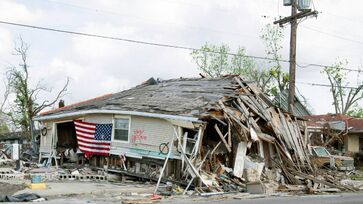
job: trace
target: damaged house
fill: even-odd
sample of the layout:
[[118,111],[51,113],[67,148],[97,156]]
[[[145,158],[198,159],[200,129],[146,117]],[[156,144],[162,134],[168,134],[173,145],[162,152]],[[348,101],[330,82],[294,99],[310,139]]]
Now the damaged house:
[[326,147],[332,151],[336,154],[351,156],[355,158],[355,166],[359,167],[363,166],[363,118],[354,118],[346,115],[340,114],[327,114],[325,115],[319,115],[303,116],[307,121],[307,128],[308,128],[310,144],[313,145]]
[[118,172],[123,174],[145,178],[166,178],[189,186],[195,181],[205,187],[221,187],[225,191],[241,191],[246,188],[245,182],[259,182],[263,180],[272,180],[285,184],[306,184],[307,180],[343,190],[353,190],[348,187],[338,185],[336,181],[327,175],[316,177],[316,169],[310,161],[308,147],[308,136],[305,130],[305,121],[285,113],[276,107],[257,87],[255,83],[243,81],[242,77],[226,76],[217,79],[195,78],[187,79],[183,78],[163,81],[149,80],[143,84],[121,92],[107,95],[42,113],[33,119],[40,122],[42,133],[40,145],[40,162],[67,162],[67,155],[77,154],[77,162],[88,162],[91,166],[106,169],[111,172]]

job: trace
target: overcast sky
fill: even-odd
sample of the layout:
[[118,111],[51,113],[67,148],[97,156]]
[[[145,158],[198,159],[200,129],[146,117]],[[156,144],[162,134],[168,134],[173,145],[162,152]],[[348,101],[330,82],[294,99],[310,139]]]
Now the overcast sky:
[[[245,47],[248,55],[265,56],[264,46],[259,37],[263,27],[279,16],[289,16],[290,7],[282,7],[282,0],[142,0],[0,0],[0,21],[6,21],[110,36],[152,42],[178,45],[198,48],[206,42],[217,44],[227,44],[234,50],[239,46]],[[2,74],[11,65],[19,65],[19,59],[12,55],[15,40],[20,36],[30,45],[29,56],[30,72],[32,83],[40,80],[55,91],[42,97],[52,97],[64,84],[67,77],[71,79],[67,95],[64,99],[67,104],[109,93],[120,91],[136,85],[151,77],[158,77],[164,79],[183,77],[198,77],[198,71],[190,56],[189,51],[143,45],[104,39],[65,34],[0,24],[0,65]],[[362,66],[363,30],[363,2],[359,0],[314,0],[315,9],[321,12],[317,18],[310,18],[300,23],[298,28],[297,59],[298,63],[303,65],[309,63],[329,65],[335,62],[337,58],[348,59],[348,68],[357,69]],[[308,85],[302,83],[312,83],[329,84],[319,67],[297,68],[297,87],[308,100],[316,114],[333,112],[332,99],[328,88]],[[282,54],[284,59],[288,59],[289,41],[289,26],[285,30],[284,48]],[[348,76],[352,86],[356,85],[356,73],[352,73]],[[284,64],[284,69],[288,69],[288,64]]]

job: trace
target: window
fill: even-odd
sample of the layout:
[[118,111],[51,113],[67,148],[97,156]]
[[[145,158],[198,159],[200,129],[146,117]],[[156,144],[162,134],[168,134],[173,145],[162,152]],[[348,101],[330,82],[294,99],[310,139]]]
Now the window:
[[114,121],[114,140],[116,140],[128,142],[129,130],[129,119],[125,118],[115,118]]
[[313,147],[313,149],[316,155],[320,157],[328,156],[331,154],[323,147]]

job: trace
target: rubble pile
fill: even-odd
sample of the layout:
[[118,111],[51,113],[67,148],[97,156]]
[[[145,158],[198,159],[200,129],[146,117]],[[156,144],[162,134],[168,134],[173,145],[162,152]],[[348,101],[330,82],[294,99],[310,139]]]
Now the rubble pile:
[[[234,77],[235,84],[227,89],[234,89],[236,94],[227,96],[219,100],[219,109],[214,108],[209,110],[210,115],[206,116],[215,120],[214,124],[209,123],[207,127],[216,131],[205,131],[199,160],[202,165],[200,179],[204,185],[211,188],[220,187],[210,192],[218,192],[222,189],[227,192],[231,189],[235,191],[244,191],[250,187],[256,189],[256,183],[262,194],[266,192],[267,186],[283,191],[304,191],[309,192],[334,191],[354,191],[358,190],[351,185],[342,184],[338,178],[318,170],[310,160],[309,143],[304,121],[281,111],[260,90],[255,84],[245,82],[239,77]],[[198,169],[197,165],[193,168]]]

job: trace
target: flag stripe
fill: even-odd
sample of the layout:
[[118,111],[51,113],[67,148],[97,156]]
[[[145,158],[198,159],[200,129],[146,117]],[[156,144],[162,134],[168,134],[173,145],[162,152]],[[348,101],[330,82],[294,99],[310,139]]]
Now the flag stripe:
[[82,150],[90,152],[97,152],[108,153],[109,155],[109,150],[104,150],[100,149],[100,150],[92,148],[84,147],[80,146],[80,150],[82,151]]
[[95,129],[91,130],[92,129],[88,129],[78,126],[75,127],[76,130],[81,132],[86,133],[94,134],[95,133]]
[[76,139],[79,139],[77,140],[85,143],[92,144],[106,145],[110,145],[110,142],[98,141],[96,141],[92,140],[79,137]]
[[89,125],[91,127],[95,125],[95,123],[82,121],[78,120],[75,120],[74,122],[84,126]]
[[109,144],[103,145],[99,144],[95,144],[89,143],[78,141],[78,145],[84,146],[97,148],[100,149],[98,148],[105,149],[110,149],[110,145]]
[[81,121],[77,120],[74,123],[76,131],[77,141],[79,149],[84,153],[90,155],[103,155],[108,156],[110,151],[111,141],[112,124],[99,124],[88,122]]
[[[97,152],[97,155],[105,156],[109,156],[109,153],[99,152]],[[80,150],[85,154],[90,155],[94,154],[94,152],[90,152],[86,150]]]
[[80,132],[79,133],[78,131],[77,136],[80,137],[91,139],[93,140],[94,138],[95,137],[91,134],[87,134]]
[[86,145],[79,144],[79,147],[82,149],[87,149],[91,150],[91,149],[96,152],[99,151],[108,151],[111,149],[102,147],[97,147]]

